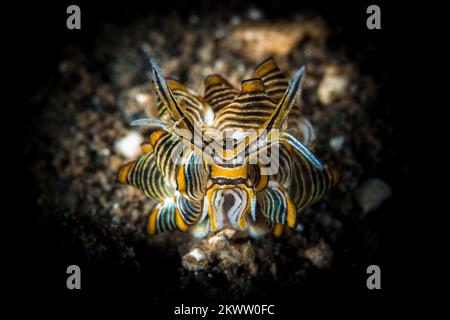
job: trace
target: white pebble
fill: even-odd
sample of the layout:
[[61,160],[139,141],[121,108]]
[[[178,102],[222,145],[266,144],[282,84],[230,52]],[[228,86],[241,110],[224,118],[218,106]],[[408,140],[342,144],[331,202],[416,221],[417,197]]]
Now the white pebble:
[[363,210],[363,213],[367,213],[378,208],[381,204],[392,196],[392,189],[387,183],[382,180],[378,178],[372,178],[374,179],[369,179],[364,182],[355,190],[356,198]]
[[148,94],[145,94],[139,93],[135,95],[135,98],[138,103],[143,104],[147,103],[149,101],[150,97]]
[[141,144],[143,141],[143,139],[141,135],[135,132],[130,132],[129,134],[122,138],[118,140],[115,144],[115,148],[116,152],[128,158],[131,158],[137,156],[140,152],[140,148]]
[[317,94],[319,99],[322,104],[327,105],[332,103],[336,101],[340,98],[344,96],[348,86],[349,80],[345,76],[335,75],[325,75],[320,84],[318,88]]
[[339,151],[341,150],[345,140],[346,139],[342,136],[338,136],[330,139],[329,144],[331,148],[335,151]]
[[199,262],[206,259],[205,255],[200,249],[196,248],[195,249],[188,253],[188,255],[192,257],[198,262]]

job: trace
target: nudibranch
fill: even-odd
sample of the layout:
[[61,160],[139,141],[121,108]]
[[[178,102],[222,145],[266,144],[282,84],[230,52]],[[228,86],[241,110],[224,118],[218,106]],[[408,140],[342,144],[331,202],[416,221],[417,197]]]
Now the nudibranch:
[[242,81],[240,91],[220,75],[214,74],[206,77],[204,95],[199,95],[178,81],[164,77],[163,72],[154,58],[149,58],[154,82],[152,88],[156,92],[159,119],[141,119],[134,121],[131,125],[145,126],[145,139],[142,145],[142,156],[122,166],[118,173],[118,181],[135,187],[143,191],[147,197],[159,201],[148,215],[147,230],[152,235],[171,230],[190,231],[197,237],[202,237],[213,231],[226,227],[248,231],[250,235],[256,237],[270,230],[277,236],[282,233],[284,226],[296,228],[301,212],[322,197],[338,180],[338,173],[321,162],[312,152],[315,145],[315,132],[310,122],[301,116],[298,100],[301,89],[301,80],[305,73],[305,67],[301,67],[289,84],[273,58],[267,59],[256,67],[251,78]]

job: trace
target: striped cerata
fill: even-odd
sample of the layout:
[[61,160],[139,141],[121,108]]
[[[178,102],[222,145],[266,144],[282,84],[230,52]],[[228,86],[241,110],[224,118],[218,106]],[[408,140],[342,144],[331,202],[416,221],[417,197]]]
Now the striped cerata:
[[131,185],[143,191],[147,197],[159,201],[149,214],[147,228],[149,235],[176,229],[191,232],[197,237],[202,237],[213,231],[227,227],[248,231],[251,236],[258,236],[270,230],[278,237],[285,226],[296,227],[300,213],[324,195],[330,187],[336,183],[338,175],[317,159],[310,150],[315,146],[315,135],[311,124],[301,116],[297,100],[305,68],[301,67],[290,84],[280,70],[273,58],[269,58],[256,67],[251,79],[242,81],[240,91],[218,74],[206,77],[204,96],[197,94],[176,80],[165,78],[155,58],[149,58],[154,80],[153,89],[158,97],[159,119],[138,119],[132,125],[146,126],[146,137],[142,147],[142,155],[136,160],[127,163],[120,168],[118,175],[119,182]]

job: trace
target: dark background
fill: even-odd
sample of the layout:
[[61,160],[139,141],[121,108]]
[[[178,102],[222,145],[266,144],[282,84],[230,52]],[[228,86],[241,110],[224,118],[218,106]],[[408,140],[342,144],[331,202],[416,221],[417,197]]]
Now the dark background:
[[[70,44],[82,47],[87,53],[94,47],[96,33],[104,23],[126,25],[138,17],[157,12],[162,14],[175,11],[187,19],[190,13],[205,15],[210,11],[226,7],[240,12],[255,3],[264,10],[267,18],[279,18],[291,11],[309,11],[321,14],[334,31],[329,46],[340,48],[344,45],[350,57],[359,60],[362,72],[372,74],[382,90],[381,99],[386,102],[395,101],[397,93],[405,93],[395,76],[401,58],[396,48],[402,43],[401,24],[397,18],[401,15],[400,9],[381,1],[362,1],[358,3],[314,1],[230,1],[220,4],[215,1],[188,2],[184,1],[160,1],[156,3],[148,1],[106,1],[94,3],[86,1],[61,1],[57,3],[17,3],[7,6],[5,14],[9,32],[4,50],[13,57],[3,62],[13,73],[7,80],[14,98],[7,108],[14,113],[3,119],[14,131],[14,140],[11,147],[13,157],[4,168],[8,183],[7,206],[15,219],[13,232],[7,243],[14,255],[9,264],[13,271],[7,280],[12,280],[14,291],[21,297],[28,294],[36,301],[42,301],[41,307],[54,305],[56,300],[65,302],[94,300],[113,296],[117,299],[134,296],[145,299],[145,290],[152,290],[151,282],[158,279],[141,279],[138,274],[131,275],[99,266],[83,274],[83,281],[95,283],[80,291],[68,291],[65,287],[65,265],[61,267],[61,274],[48,273],[47,261],[58,241],[58,226],[51,226],[42,233],[36,233],[38,212],[35,206],[35,194],[26,170],[27,160],[21,157],[21,147],[32,133],[28,124],[39,110],[31,110],[26,102],[44,85],[57,74],[57,66],[62,56],[64,47]],[[299,302],[305,309],[310,305],[305,301],[342,301],[343,308],[362,303],[374,306],[390,303],[397,294],[400,284],[398,259],[401,254],[401,227],[397,228],[396,221],[403,218],[406,213],[400,202],[407,185],[407,160],[404,156],[403,129],[408,126],[402,110],[394,110],[388,121],[392,121],[395,131],[391,142],[398,151],[390,160],[391,165],[383,170],[382,176],[388,176],[395,195],[384,208],[383,214],[377,216],[373,222],[379,232],[384,234],[383,255],[379,257],[382,268],[382,291],[367,291],[360,281],[367,276],[341,273],[330,283],[321,283],[311,286],[311,294],[299,294],[295,292],[273,293],[273,301],[255,301],[259,303],[277,303],[277,313],[283,314],[300,309]],[[74,3],[81,7],[82,30],[67,30],[66,25],[66,7]],[[381,8],[382,30],[368,30],[365,26],[367,17],[366,9],[369,4],[378,4]],[[135,307],[148,309],[165,314],[172,311],[170,302],[165,301],[154,305],[144,305],[140,303]],[[55,261],[62,261],[72,255],[77,256],[76,248],[68,248],[67,257]]]

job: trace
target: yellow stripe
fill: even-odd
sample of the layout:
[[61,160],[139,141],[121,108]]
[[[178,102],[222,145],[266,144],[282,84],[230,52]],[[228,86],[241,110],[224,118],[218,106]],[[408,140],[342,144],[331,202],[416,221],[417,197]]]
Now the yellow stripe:
[[172,79],[165,79],[166,83],[170,90],[174,91],[178,90],[189,93],[188,92],[188,90],[187,86],[176,80]]
[[292,228],[294,228],[296,224],[296,220],[297,216],[296,213],[296,209],[290,197],[286,191],[285,196],[286,197],[288,206],[287,211],[288,209],[287,218],[287,225]]
[[188,226],[184,221],[178,208],[177,206],[175,213],[176,211],[176,223],[179,229],[184,232],[185,231],[188,229]]
[[242,81],[241,86],[241,93],[256,92],[260,91],[264,91],[264,86],[263,82],[259,79],[252,79],[250,80],[246,80]]
[[296,209],[294,204],[286,189],[280,184],[278,184],[280,191],[282,191],[286,199],[287,205],[287,225],[292,228],[294,228],[296,224],[296,217],[297,217],[296,213]]
[[130,170],[130,169],[135,162],[129,162],[124,165],[119,169],[118,180],[120,183],[124,184],[128,184],[128,174]]
[[273,231],[273,235],[276,237],[280,237],[283,231],[283,225],[281,224],[275,224]]
[[279,69],[273,58],[268,59],[268,60],[257,67],[254,73],[255,76],[261,78],[273,71],[279,71]]
[[166,134],[167,134],[167,132],[163,130],[157,130],[150,135],[149,140],[150,145],[154,148],[156,144],[161,137],[162,136]]
[[207,87],[215,85],[224,83],[224,79],[219,75],[215,74],[212,74],[205,78],[205,87]]
[[255,187],[255,191],[259,192],[265,189],[268,183],[268,175],[264,175],[261,173],[259,177],[261,177],[260,178],[257,185]]
[[[210,222],[211,230],[216,230],[217,228],[217,227],[213,213],[212,208],[213,207],[212,202],[212,197],[217,188],[215,188],[213,187],[212,189],[208,190],[206,194],[206,198],[208,202],[208,215],[210,219]],[[203,204],[204,206],[204,201]]]
[[184,194],[186,190],[186,182],[184,172],[184,165],[180,165],[178,170],[176,179],[177,185],[177,189],[179,192]]
[[148,232],[151,236],[152,235],[156,234],[156,219],[159,212],[159,204],[151,213],[149,217],[148,226]]
[[142,153],[148,153],[154,150],[153,149],[153,148],[151,144],[143,144],[142,146],[141,144],[141,149]]
[[240,178],[246,178],[247,176],[247,171],[248,169],[246,165],[234,168],[230,168],[222,167],[216,165],[212,165],[211,168],[211,177],[213,178],[222,177],[231,179]]

